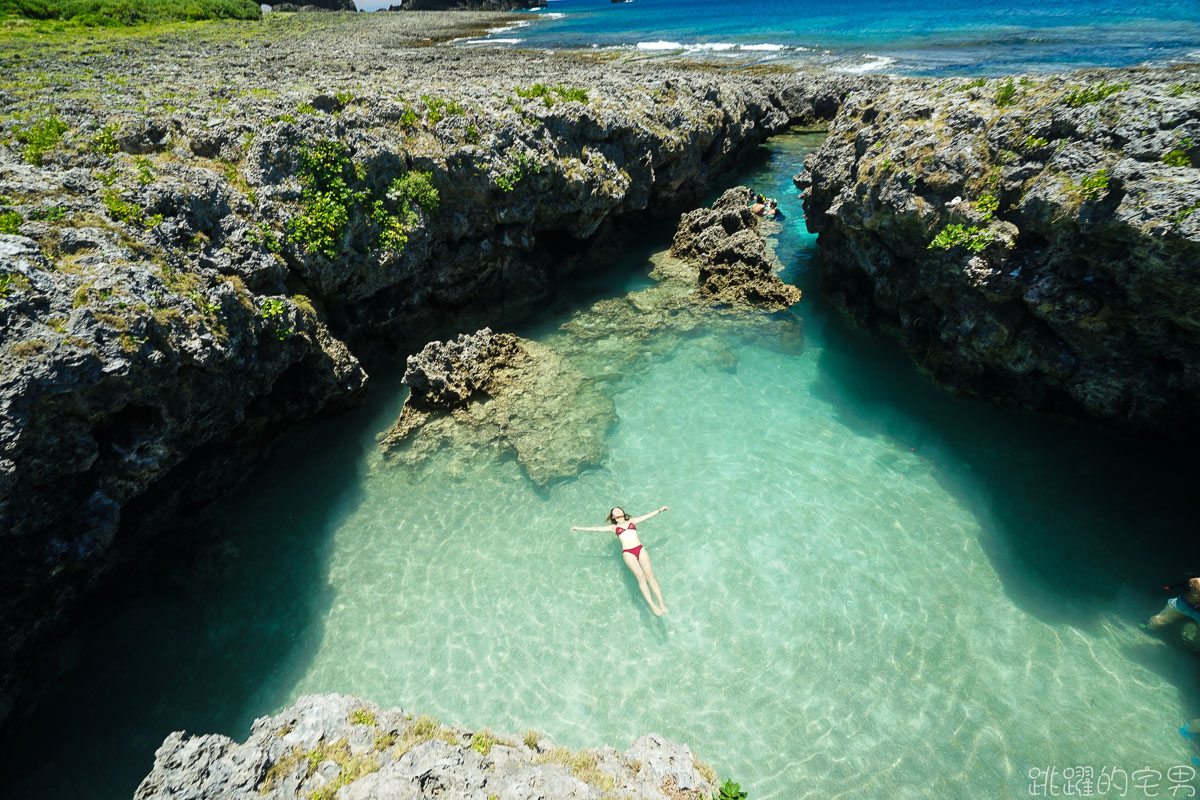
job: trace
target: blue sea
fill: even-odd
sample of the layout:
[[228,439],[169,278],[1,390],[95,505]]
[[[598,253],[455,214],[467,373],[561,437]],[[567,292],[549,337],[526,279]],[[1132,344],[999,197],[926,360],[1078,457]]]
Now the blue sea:
[[529,22],[494,30],[488,37],[463,41],[457,45],[619,51],[634,57],[686,56],[740,62],[783,62],[824,66],[850,72],[877,71],[925,75],[988,74],[1053,71],[1106,66],[1159,65],[1200,61],[1200,2],[1172,0],[1120,3],[1109,0],[913,0],[870,0],[839,4],[809,0],[632,0],[615,4],[607,0],[549,0],[548,8],[528,13]]

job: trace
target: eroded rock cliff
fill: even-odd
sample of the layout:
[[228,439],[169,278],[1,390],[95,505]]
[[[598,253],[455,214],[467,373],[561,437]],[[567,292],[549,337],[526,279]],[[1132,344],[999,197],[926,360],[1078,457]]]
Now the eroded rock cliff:
[[651,734],[643,736],[622,753],[610,747],[572,751],[556,746],[535,731],[513,736],[444,725],[429,716],[414,717],[400,709],[382,709],[375,704],[344,695],[313,695],[275,716],[256,719],[248,740],[240,744],[224,736],[171,733],[156,753],[154,767],[135,792],[134,800],[166,800],[183,797],[199,800],[239,800],[250,797],[278,800],[300,797],[348,800],[422,800],[435,797],[447,800],[536,800],[595,800],[613,796],[647,800],[698,800],[714,796],[717,778],[712,769],[696,759],[686,745],[678,745]]
[[1115,71],[1066,76],[897,85],[887,93],[857,93],[842,107],[821,150],[810,156],[796,184],[805,190],[807,225],[820,236],[823,290],[850,313],[894,331],[916,363],[946,385],[1005,402],[1096,419],[1120,429],[1192,438],[1200,432],[1195,412],[1200,393],[1200,168],[1200,73],[1194,69]]

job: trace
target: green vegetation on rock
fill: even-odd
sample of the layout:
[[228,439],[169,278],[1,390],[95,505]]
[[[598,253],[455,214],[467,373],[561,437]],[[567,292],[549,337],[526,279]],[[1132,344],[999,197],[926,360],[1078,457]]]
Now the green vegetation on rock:
[[1102,169],[1084,178],[1080,186],[1080,191],[1081,195],[1084,199],[1093,200],[1097,199],[1103,194],[1107,192],[1109,179],[1109,171],[1106,169]]
[[746,800],[748,794],[741,789],[740,785],[728,779],[720,786],[719,793],[713,800]]
[[0,0],[0,17],[18,17],[43,20],[61,20],[89,26],[127,26],[153,22],[192,21],[210,19],[261,19],[261,7],[253,0]]
[[1016,89],[1012,78],[1009,78],[1007,82],[998,89],[995,95],[995,102],[997,107],[1005,107],[1011,105],[1015,102]]
[[23,221],[21,214],[14,210],[0,214],[0,233],[7,234],[18,234],[20,226]]
[[536,83],[527,88],[516,87],[515,91],[518,96],[528,99],[533,98],[541,98],[546,107],[552,107],[556,100],[565,102],[569,101],[588,102],[587,92],[583,89],[558,85],[551,87],[542,83]]
[[[374,197],[365,189],[352,189],[351,183],[360,184],[367,177],[364,165],[352,165],[346,146],[335,140],[319,140],[301,146],[299,160],[303,210],[288,222],[290,238],[308,252],[321,254],[331,259],[336,258],[343,248],[349,227],[356,216],[364,215],[375,224],[375,240],[371,245],[396,253],[402,252],[407,240],[407,233],[418,221],[413,205],[428,211],[436,210],[440,197],[432,182],[432,173],[411,172],[394,179],[382,197]],[[264,242],[270,250],[269,240],[264,237]]]
[[60,118],[56,116],[48,116],[38,120],[29,127],[16,133],[16,140],[24,145],[22,152],[22,158],[28,163],[35,166],[41,166],[43,155],[57,144],[68,129],[68,125]]
[[965,227],[960,223],[953,223],[946,226],[928,245],[926,249],[939,249],[948,250],[961,246],[976,254],[986,249],[994,239],[994,234],[990,231],[975,226]]
[[502,192],[512,192],[520,182],[531,173],[540,173],[541,167],[526,151],[514,153],[511,152],[505,162],[504,170],[495,178],[495,184]]
[[1070,92],[1064,100],[1067,105],[1076,108],[1105,99],[1113,94],[1124,91],[1130,87],[1130,83],[1128,82],[1110,84],[1105,82],[1101,82],[1093,86],[1083,88]]

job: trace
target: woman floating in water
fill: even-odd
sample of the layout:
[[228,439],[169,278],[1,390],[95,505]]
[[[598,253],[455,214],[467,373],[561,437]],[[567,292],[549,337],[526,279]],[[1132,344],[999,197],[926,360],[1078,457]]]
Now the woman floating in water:
[[[656,510],[632,519],[619,507],[614,507],[608,516],[610,525],[601,527],[572,527],[570,531],[614,532],[619,539],[622,549],[624,562],[636,577],[641,591],[654,614],[660,616],[667,612],[660,588],[653,574],[648,553],[639,541],[636,525],[658,514],[670,510],[667,505]],[[651,596],[651,590],[657,599],[657,606]]]

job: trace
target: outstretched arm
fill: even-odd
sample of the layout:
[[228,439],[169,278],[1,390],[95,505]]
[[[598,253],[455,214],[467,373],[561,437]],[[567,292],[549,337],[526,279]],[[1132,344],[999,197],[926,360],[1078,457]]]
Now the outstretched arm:
[[579,531],[596,532],[615,532],[615,526],[609,525],[610,526],[598,527],[586,527],[574,526],[569,529],[573,532]]
[[658,509],[641,516],[633,518],[632,520],[635,524],[639,524],[645,520],[646,520],[661,513],[669,510],[669,506],[663,506]]

